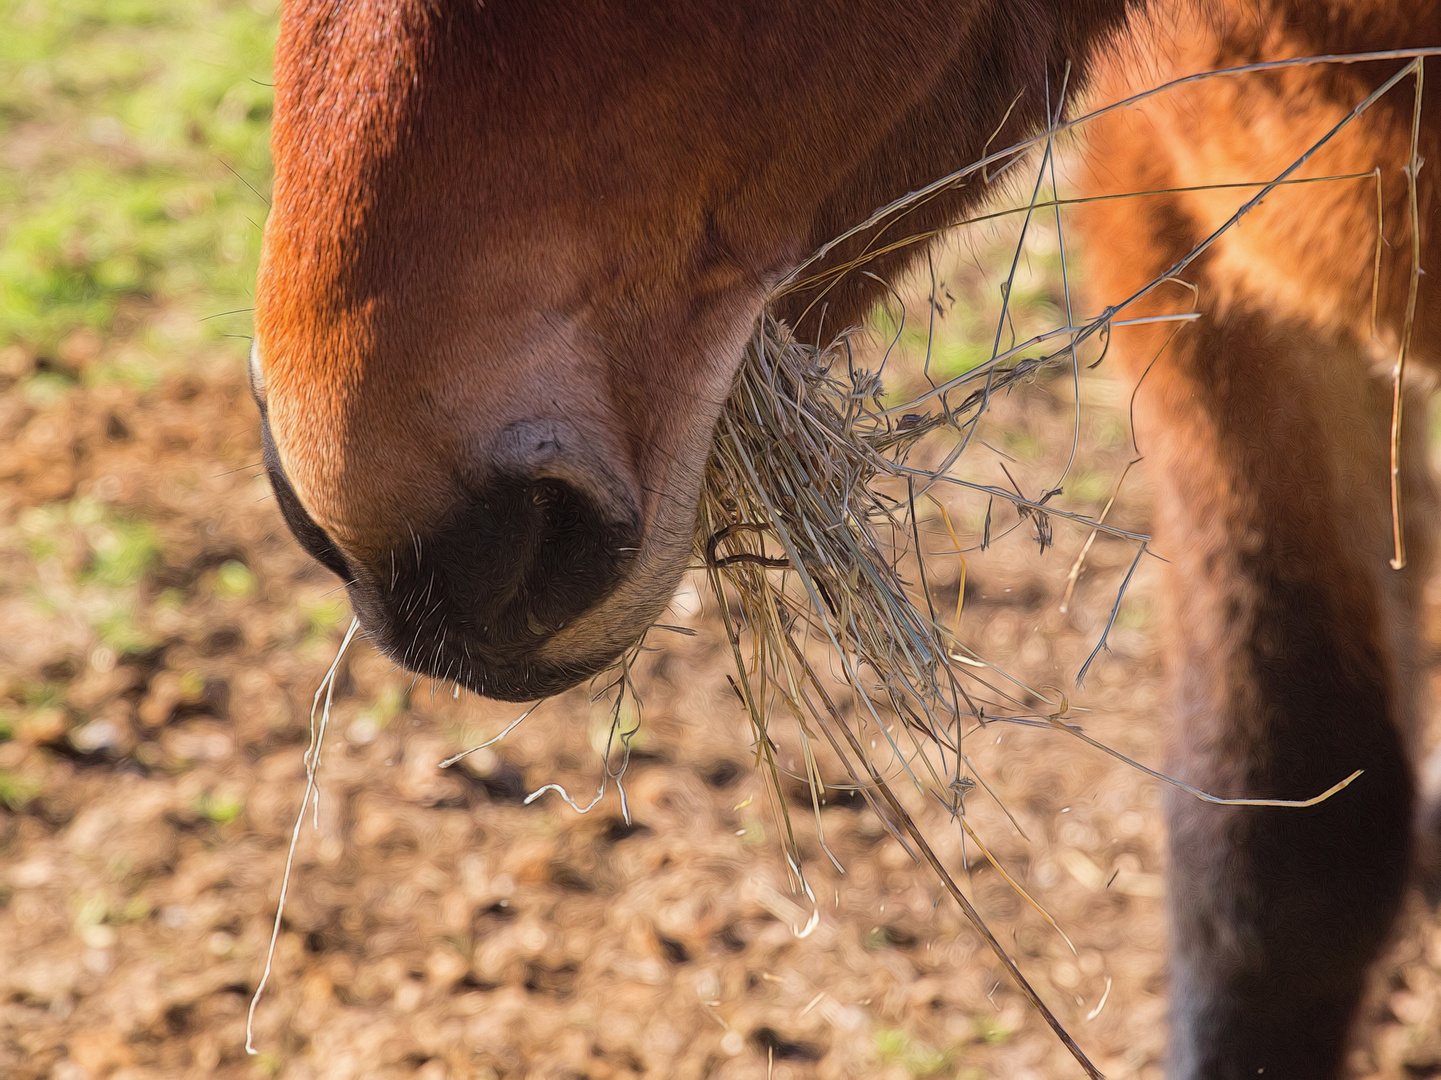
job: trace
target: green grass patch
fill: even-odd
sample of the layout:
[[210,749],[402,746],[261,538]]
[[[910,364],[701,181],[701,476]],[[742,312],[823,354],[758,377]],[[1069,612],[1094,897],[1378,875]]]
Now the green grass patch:
[[356,719],[372,724],[376,730],[380,730],[401,714],[406,706],[408,695],[404,686],[392,683],[383,687],[372,704],[360,710]]
[[34,681],[23,685],[21,691],[21,699],[26,710],[32,712],[44,709],[58,707],[64,703],[66,695],[66,687],[62,683]]
[[32,600],[41,616],[55,617],[66,611],[83,611],[101,643],[120,654],[144,652],[154,644],[141,622],[139,586],[160,557],[160,537],[152,525],[132,516],[120,513],[94,499],[80,498],[67,503],[46,504],[23,512],[18,523],[18,533],[28,555],[38,565],[57,561],[66,572],[66,585],[37,585]]
[[19,530],[30,558],[38,564],[61,557],[67,549],[67,541],[77,541],[84,546],[85,556],[79,582],[111,589],[122,589],[136,585],[159,557],[160,549],[158,534],[148,522],[113,511],[97,500],[81,498],[67,503],[48,504],[25,511],[19,519]]
[[39,783],[31,778],[0,769],[0,804],[12,811],[22,810],[39,793],[40,787]]
[[[937,245],[930,263],[919,264],[899,290],[911,298],[903,310],[895,296],[886,296],[869,315],[866,326],[881,355],[888,351],[886,405],[900,405],[925,388],[927,375],[932,385],[957,378],[1034,337],[1064,325],[1066,312],[1059,253],[1052,226],[1032,223],[1012,283],[1005,282],[1021,235],[1019,218],[969,229]],[[1021,356],[1042,356],[1064,346],[1061,338],[1039,344],[1003,362],[1003,366],[1013,365]],[[935,270],[935,293],[931,289],[930,270]]]
[[255,576],[244,563],[234,560],[228,560],[219,567],[216,573],[214,583],[214,592],[218,597],[243,599],[253,596],[258,588]]
[[109,588],[121,588],[137,584],[159,556],[159,544],[156,532],[148,523],[111,516],[110,521],[93,526],[90,538],[92,559],[85,576],[90,581]]
[[977,1017],[974,1021],[977,1035],[980,1041],[994,1045],[1006,1042],[1014,1033],[1013,1029],[993,1018]]
[[237,794],[226,792],[206,792],[197,797],[194,808],[198,815],[213,823],[222,825],[231,823],[238,818],[244,809],[244,799]]
[[132,603],[121,603],[113,606],[94,619],[93,627],[100,642],[118,655],[126,655],[144,653],[154,646],[155,642],[151,635],[140,625],[135,607]]
[[301,610],[307,625],[307,636],[311,638],[321,638],[328,637],[346,621],[350,614],[349,604],[343,595],[331,594],[317,600],[301,603]]
[[270,60],[279,5],[272,0],[244,3],[222,0],[0,0],[0,144],[42,147],[30,152],[0,152],[0,345],[16,343],[48,353],[75,327],[116,330],[122,313],[181,307],[190,313],[193,337],[211,341],[249,326],[245,316],[202,323],[203,317],[248,306],[266,205],[236,174],[263,193],[269,182]]
[[874,1033],[873,1039],[877,1052],[883,1061],[889,1064],[900,1064],[911,1076],[924,1077],[935,1075],[945,1069],[951,1063],[948,1055],[916,1039],[903,1028],[880,1029]]

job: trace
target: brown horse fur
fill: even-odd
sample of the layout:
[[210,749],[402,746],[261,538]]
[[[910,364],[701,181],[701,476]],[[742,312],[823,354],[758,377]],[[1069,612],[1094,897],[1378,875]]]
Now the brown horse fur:
[[[277,475],[289,483],[281,502],[315,549],[343,571],[367,631],[410,665],[494,696],[530,699],[593,674],[634,641],[668,601],[690,554],[695,507],[710,438],[748,334],[772,284],[813,249],[881,204],[982,153],[989,139],[1013,140],[1045,119],[1046,98],[1122,18],[1124,0],[859,3],[851,0],[703,5],[584,0],[542,5],[454,0],[334,4],[303,0],[286,5],[276,60],[275,187],[257,295],[257,339]],[[824,324],[844,329],[873,301],[867,278],[832,296]],[[978,185],[934,202],[911,218],[919,228],[944,223],[982,195]]]
[[[405,664],[497,697],[529,698],[576,683],[632,644],[665,604],[688,557],[701,470],[746,337],[774,282],[816,247],[892,199],[1023,135],[1086,81],[1124,15],[1125,0],[748,0],[716,5],[604,0],[517,5],[513,0],[290,0],[276,57],[275,189],[257,297],[256,379],[270,472],[285,516],[304,545],[346,579],[366,631]],[[1170,652],[1181,729],[1175,771],[1228,796],[1308,797],[1358,766],[1366,773],[1341,796],[1307,812],[1173,802],[1173,1077],[1336,1076],[1366,968],[1391,926],[1411,853],[1415,584],[1423,573],[1428,509],[1416,423],[1406,448],[1410,568],[1389,570],[1388,373],[1402,331],[1410,269],[1406,179],[1412,105],[1398,89],[1308,166],[1312,175],[1381,169],[1386,248],[1371,326],[1376,187],[1357,180],[1280,189],[1187,272],[1124,314],[1197,306],[1202,318],[1168,342],[1169,328],[1118,329],[1109,359],[1138,379],[1137,439],[1164,488],[1157,543],[1173,579]],[[1393,62],[1218,79],[1110,116],[1092,132],[1091,192],[1151,190],[1272,176],[1398,65]],[[1232,0],[1155,12],[1140,42],[1109,53],[1095,96],[1107,99],[1170,74],[1277,57],[1441,44],[1438,0]],[[1095,204],[1084,219],[1097,297],[1127,296],[1220,223],[1219,199],[1200,191]],[[858,321],[882,286],[853,273],[820,304],[791,293],[780,310],[814,338]],[[914,233],[951,220],[986,193],[979,182],[927,202],[907,220]],[[1412,351],[1429,363],[1438,349],[1424,278]],[[1423,265],[1436,265],[1431,174],[1420,172]],[[1419,156],[1441,161],[1441,118],[1426,106]],[[913,251],[872,268],[882,278]]]
[[[1193,785],[1232,797],[1303,797],[1355,766],[1366,770],[1347,797],[1303,813],[1205,805],[1187,796],[1170,799],[1172,955],[1172,1077],[1331,1077],[1338,1072],[1367,967],[1386,937],[1407,880],[1414,795],[1409,757],[1415,717],[1417,591],[1427,568],[1426,526],[1433,515],[1418,408],[1404,450],[1408,567],[1394,571],[1388,479],[1392,373],[1405,323],[1412,254],[1405,165],[1411,154],[1413,95],[1404,84],[1317,154],[1302,176],[1380,171],[1385,239],[1378,292],[1373,291],[1378,214],[1375,182],[1369,178],[1278,189],[1184,274],[1189,286],[1160,289],[1126,314],[1199,309],[1202,319],[1174,336],[1164,324],[1118,331],[1110,354],[1141,387],[1136,396],[1136,438],[1161,484],[1157,549],[1168,557],[1169,655],[1179,724],[1173,768]],[[1207,80],[1102,119],[1089,133],[1088,194],[1197,186],[1276,176],[1401,64],[1299,67],[1261,77]],[[1153,22],[1158,71],[1112,63],[1099,81],[1098,98],[1114,100],[1161,79],[1268,59],[1436,45],[1441,39],[1441,4],[1400,4],[1377,0],[1273,0]],[[1205,191],[1091,204],[1081,223],[1097,297],[1124,297],[1168,269],[1227,218],[1235,204]],[[1412,342],[1413,360],[1436,363],[1438,327],[1424,276]],[[1421,171],[1422,267],[1438,265],[1435,187]],[[1441,125],[1434,94],[1424,103],[1418,156],[1441,161]]]

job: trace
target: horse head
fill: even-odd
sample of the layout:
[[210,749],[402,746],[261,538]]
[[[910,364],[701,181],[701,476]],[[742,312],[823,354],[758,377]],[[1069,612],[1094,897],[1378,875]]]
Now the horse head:
[[[266,466],[286,521],[305,548],[345,580],[364,630],[403,665],[494,697],[523,700],[564,689],[603,668],[637,640],[670,600],[690,557],[697,501],[713,432],[753,325],[775,284],[816,248],[881,205],[1008,141],[1049,116],[1098,36],[1122,18],[1122,0],[1018,5],[1011,0],[921,3],[747,2],[715,6],[595,0],[529,6],[502,0],[360,0],[346,5],[296,0],[285,7],[275,65],[274,190],[258,285],[252,381],[262,414]],[[778,311],[809,336],[853,325],[918,244],[879,254],[863,273],[782,297]],[[980,184],[950,189],[911,212],[886,241],[928,234],[982,195]],[[875,244],[875,229],[831,253],[832,266]]]

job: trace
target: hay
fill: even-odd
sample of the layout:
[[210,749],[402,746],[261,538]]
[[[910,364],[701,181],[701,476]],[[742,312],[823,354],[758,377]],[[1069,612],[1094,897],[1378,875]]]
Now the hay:
[[[965,819],[964,797],[978,785],[994,795],[965,752],[966,737],[994,720],[1052,726],[1208,803],[1313,806],[1350,784],[1359,772],[1307,800],[1229,800],[1203,792],[1129,759],[1067,723],[1066,694],[1030,687],[966,648],[959,635],[966,570],[963,548],[945,504],[932,493],[939,484],[966,487],[1010,503],[1044,550],[1055,519],[1089,530],[1069,577],[1065,604],[1093,539],[1104,531],[1136,547],[1097,645],[1077,673],[1078,684],[1107,641],[1128,585],[1148,547],[1148,538],[1106,524],[1115,495],[1095,520],[1051,505],[1065,478],[1035,497],[960,479],[953,467],[976,439],[977,422],[994,395],[1049,368],[1065,367],[1079,380],[1079,348],[1091,338],[1104,345],[1115,326],[1172,321],[1178,330],[1198,316],[1190,311],[1135,320],[1117,317],[1162,282],[1176,278],[1279,185],[1358,180],[1373,174],[1302,178],[1294,175],[1327,143],[1409,75],[1416,79],[1419,110],[1421,58],[1435,49],[1272,62],[1187,77],[1063,124],[1059,108],[1048,132],[983,159],[876,212],[819,251],[781,285],[823,288],[896,246],[930,241],[935,233],[906,237],[842,265],[803,276],[842,240],[900,219],[908,209],[945,189],[1014,165],[1035,148],[1042,154],[1030,201],[974,220],[1022,214],[1021,244],[1040,211],[1053,208],[1065,290],[1065,324],[1002,350],[1001,341],[1021,246],[1013,259],[989,360],[902,403],[887,402],[879,373],[858,368],[848,336],[822,347],[802,343],[769,314],[757,324],[717,433],[698,512],[697,552],[716,597],[736,663],[735,686],[754,726],[757,763],[765,774],[795,887],[811,898],[771,729],[781,718],[794,724],[821,849],[836,862],[826,845],[820,810],[827,786],[815,758],[817,741],[831,749],[847,773],[845,785],[861,793],[904,848],[929,866],[1065,1046],[1092,1077],[1100,1075],[1040,998],[933,851],[891,787],[899,779],[939,802],[1014,890],[1052,925],[1056,923],[1000,865]],[[1314,63],[1349,63],[1365,58],[1409,61],[1274,178],[1230,186],[1254,191],[1223,224],[1163,274],[1087,322],[1072,313],[1060,206],[1054,160],[1056,136],[1095,117],[1188,82]],[[960,562],[957,606],[950,626],[934,607],[921,523],[945,528]],[[867,746],[883,739],[889,752],[885,764]],[[1396,367],[1397,401],[1407,345],[1404,339]],[[1392,488],[1399,561],[1400,500]],[[971,694],[984,687],[990,713]],[[1399,403],[1393,416],[1393,445],[1401,422]]]
[[[985,723],[986,715],[969,694],[950,661],[960,658],[967,676],[1028,713],[1021,701],[998,685],[997,671],[970,653],[934,610],[919,533],[924,489],[947,474],[910,463],[922,441],[947,430],[961,435],[991,393],[1040,368],[1049,358],[1024,357],[969,375],[984,385],[925,413],[886,408],[878,375],[856,368],[848,339],[821,350],[797,341],[782,324],[768,317],[757,326],[717,434],[698,513],[698,542],[739,672],[736,685],[755,730],[758,762],[766,775],[795,885],[811,897],[770,731],[776,701],[796,727],[820,845],[828,856],[820,810],[827,785],[817,764],[814,743],[820,738],[842,762],[849,778],[908,852],[930,865],[1021,988],[1079,1060],[1084,1057],[971,905],[896,796],[866,740],[883,737],[903,778],[940,802],[1018,893],[1055,927],[1055,922],[995,860],[964,818],[964,796],[983,780],[964,751],[965,722]],[[826,678],[810,657],[812,642],[840,662],[840,679]],[[1047,534],[1046,509],[1017,497],[1042,537]],[[943,502],[929,499],[951,536],[964,566],[958,539]],[[958,591],[957,623],[965,593],[963,579]],[[727,598],[734,596],[740,617],[733,618]],[[854,706],[848,720],[837,699]]]

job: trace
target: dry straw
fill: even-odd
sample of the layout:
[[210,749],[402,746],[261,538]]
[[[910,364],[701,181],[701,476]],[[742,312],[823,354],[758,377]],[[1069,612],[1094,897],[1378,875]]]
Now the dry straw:
[[[976,441],[977,421],[995,394],[1050,367],[1065,369],[1078,379],[1082,343],[1107,341],[1112,328],[1144,322],[1174,322],[1180,331],[1195,313],[1124,320],[1123,311],[1164,281],[1175,280],[1219,238],[1281,184],[1375,180],[1373,172],[1321,178],[1296,175],[1317,152],[1405,78],[1413,78],[1419,116],[1422,58],[1436,49],[1285,60],[1183,78],[1066,123],[1057,122],[1038,137],[994,154],[890,205],[822,249],[782,285],[823,289],[896,246],[930,241],[934,232],[872,246],[858,259],[805,276],[837,243],[879,226],[892,229],[914,207],[944,189],[1008,171],[1039,150],[1040,164],[1028,203],[976,219],[1023,214],[1022,237],[1051,210],[1064,271],[1065,242],[1059,198],[1054,165],[1056,137],[1104,113],[1190,82],[1307,64],[1399,59],[1407,62],[1276,177],[1224,186],[1253,191],[1223,225],[1148,285],[1089,320],[1075,320],[1065,282],[1066,324],[1003,350],[1000,324],[989,360],[903,403],[887,402],[880,374],[859,368],[848,337],[821,348],[795,340],[786,326],[767,315],[757,326],[717,433],[698,516],[698,550],[722,614],[737,668],[736,688],[749,714],[796,887],[811,896],[784,788],[786,777],[771,730],[778,721],[793,724],[820,845],[828,856],[820,811],[828,784],[818,765],[817,745],[828,747],[847,774],[839,783],[860,791],[903,846],[932,869],[1026,995],[1088,1074],[1100,1075],[1025,978],[935,853],[893,787],[903,783],[942,803],[970,839],[1026,901],[1053,922],[994,859],[964,817],[964,796],[985,782],[966,754],[967,735],[993,720],[1051,725],[1205,801],[1293,807],[1313,805],[1347,786],[1359,772],[1308,800],[1228,800],[1194,789],[1122,756],[1068,723],[1066,695],[1032,688],[967,649],[959,635],[966,569],[962,545],[940,491],[959,485],[1011,503],[1044,547],[1057,521],[1089,532],[1071,579],[1097,533],[1108,533],[1136,547],[1103,633],[1077,675],[1078,683],[1105,644],[1128,584],[1148,548],[1148,538],[1052,505],[1063,483],[1033,497],[960,479],[953,466]],[[923,524],[949,533],[961,578],[955,612],[937,612],[921,537]],[[1393,441],[1399,438],[1399,394],[1409,330],[1397,360]],[[1020,255],[1019,246],[1001,295],[1009,297]],[[1400,523],[1400,494],[1393,489],[1393,514]]]

